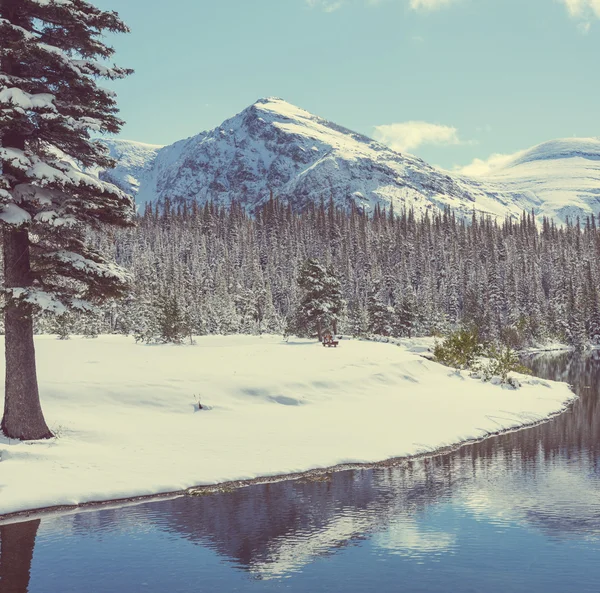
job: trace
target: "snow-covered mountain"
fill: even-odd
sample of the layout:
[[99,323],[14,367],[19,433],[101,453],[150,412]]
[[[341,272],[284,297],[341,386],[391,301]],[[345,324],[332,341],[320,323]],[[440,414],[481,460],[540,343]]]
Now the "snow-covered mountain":
[[[577,140],[552,143],[528,151],[488,178],[479,179],[440,170],[413,156],[399,153],[378,142],[309,113],[278,98],[260,100],[214,129],[165,147],[115,140],[108,142],[111,152],[119,161],[117,168],[100,174],[135,194],[137,204],[164,199],[228,202],[234,199],[251,209],[267,200],[271,193],[292,203],[296,209],[302,209],[309,203],[332,197],[337,204],[347,206],[351,201],[366,209],[393,204],[397,211],[405,206],[420,211],[448,206],[462,214],[470,214],[474,209],[497,215],[518,215],[525,209],[562,218],[569,214],[596,212],[600,188],[600,141],[591,141],[577,149]],[[597,159],[593,170],[586,169],[585,165],[595,153]],[[560,170],[551,164],[551,160],[561,162]],[[582,194],[574,187],[586,187],[586,193]]]
[[140,182],[149,172],[158,152],[163,146],[124,140],[111,139],[102,141],[108,146],[111,157],[117,160],[117,166],[111,170],[102,171],[99,175],[102,179],[116,184],[129,193],[135,195],[139,192]]
[[578,216],[583,218],[593,213],[597,215],[600,211],[600,138],[572,138],[546,142],[516,155],[503,166],[489,174],[486,181],[491,184],[505,188],[506,193],[533,193],[540,202],[536,210],[538,214],[564,221],[568,216],[572,221]]

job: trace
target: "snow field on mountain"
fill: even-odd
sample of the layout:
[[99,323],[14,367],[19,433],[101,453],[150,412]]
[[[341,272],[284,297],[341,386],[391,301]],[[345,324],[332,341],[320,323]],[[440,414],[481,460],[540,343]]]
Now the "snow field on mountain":
[[[79,338],[59,342],[54,336],[38,336],[36,342],[42,404],[49,424],[58,437],[49,441],[23,443],[0,438],[0,515],[22,510],[177,491],[191,486],[298,472],[345,463],[368,462],[421,453],[543,419],[563,409],[574,396],[566,384],[527,379],[519,390],[510,390],[473,379],[418,356],[427,342],[406,342],[403,346],[343,339],[338,348],[325,348],[311,340],[290,339],[288,343],[275,336],[210,336],[198,338],[196,346],[137,346],[131,338],[107,335],[94,340]],[[208,410],[197,410],[197,397]]]
[[557,140],[544,143],[521,153],[505,166],[494,171],[488,176],[487,182],[499,184],[508,192],[520,193],[531,192],[536,196],[537,202],[534,209],[538,217],[546,216],[563,222],[568,218],[574,223],[579,216],[583,225],[587,216],[597,215],[600,210],[600,140],[593,138],[578,138]]

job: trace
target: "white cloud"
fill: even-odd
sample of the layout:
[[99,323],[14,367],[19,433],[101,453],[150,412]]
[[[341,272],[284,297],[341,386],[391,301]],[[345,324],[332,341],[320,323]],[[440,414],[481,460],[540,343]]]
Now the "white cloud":
[[[600,0],[556,0],[565,5],[568,12],[572,18],[577,19],[581,21],[579,28],[582,33],[589,32],[591,21],[594,17],[600,19]],[[461,2],[461,0],[399,0],[408,4],[411,9],[415,11],[430,12]],[[305,0],[308,5],[315,8],[320,8],[327,12],[332,12],[340,8],[351,0]],[[379,4],[384,0],[362,0],[366,3],[372,5]]]
[[580,21],[578,28],[582,34],[586,34],[590,31],[591,25],[591,20],[594,18],[600,18],[600,0],[560,0],[566,7],[568,12],[571,17]]
[[591,28],[591,23],[588,21],[583,21],[585,22],[581,22],[578,26],[579,31],[584,35],[588,34]]
[[569,13],[572,17],[579,18],[585,18],[592,15],[600,19],[600,0],[561,0],[566,6]]
[[439,9],[454,3],[459,0],[410,0],[410,7],[414,10],[420,10],[431,11]]
[[[401,0],[404,2],[408,3],[411,9],[417,11],[433,11],[457,2],[461,0]],[[310,7],[319,8],[327,12],[332,12],[342,7],[342,5],[348,2],[350,0],[305,0]],[[378,4],[383,0],[363,0],[369,4]],[[589,0],[593,2],[597,0]]]
[[343,4],[345,0],[306,0],[310,7],[315,7],[320,8],[326,12],[333,12],[340,8]]
[[525,151],[520,151],[513,154],[493,154],[487,159],[475,159],[468,165],[456,168],[456,171],[461,174],[473,177],[485,177],[500,169],[522,154]]
[[465,143],[460,139],[457,128],[421,121],[410,121],[406,122],[375,126],[374,138],[387,145],[394,150],[401,152],[410,152],[423,145],[459,145]]

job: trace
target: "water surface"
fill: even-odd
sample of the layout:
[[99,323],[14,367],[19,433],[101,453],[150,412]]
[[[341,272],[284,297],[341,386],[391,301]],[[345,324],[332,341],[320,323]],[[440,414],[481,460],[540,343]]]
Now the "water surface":
[[0,526],[0,593],[134,592],[235,591],[343,592],[347,593],[371,591],[581,593],[600,591],[600,410],[600,354],[548,354],[533,356],[526,362],[539,376],[570,382],[581,398],[570,411],[544,425],[482,441],[450,454],[393,467],[335,473],[320,482],[286,482],[250,487],[228,493],[151,502],[122,508],[87,511]]

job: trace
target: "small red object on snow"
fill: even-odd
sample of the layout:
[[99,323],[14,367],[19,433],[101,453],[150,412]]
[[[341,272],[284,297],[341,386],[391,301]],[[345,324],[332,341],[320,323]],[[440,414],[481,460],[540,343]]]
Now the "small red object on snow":
[[322,343],[324,347],[337,347],[339,341],[334,339],[332,335],[331,334],[327,334],[323,337],[323,341]]

